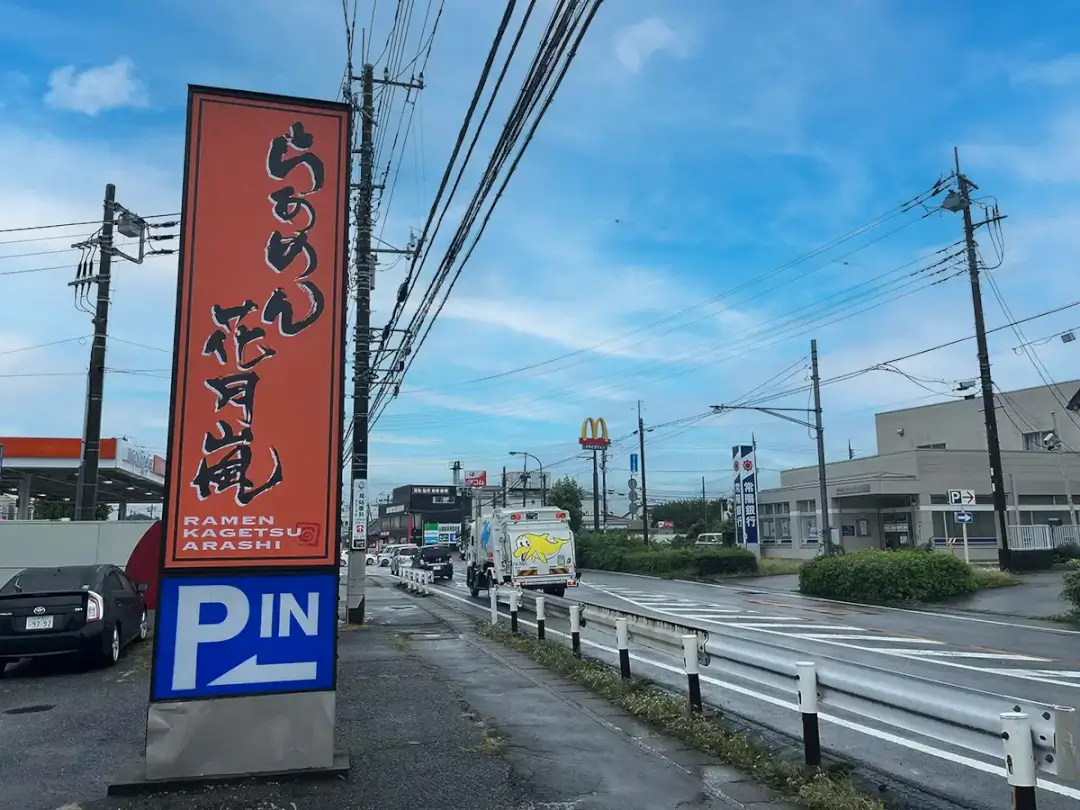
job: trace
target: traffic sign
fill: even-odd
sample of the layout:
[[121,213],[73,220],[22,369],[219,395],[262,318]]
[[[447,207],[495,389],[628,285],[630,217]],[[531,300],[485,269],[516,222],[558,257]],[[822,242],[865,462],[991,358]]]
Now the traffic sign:
[[630,457],[630,472],[635,474],[638,470],[638,453],[631,453],[629,459]]
[[335,684],[338,575],[333,572],[324,574],[213,575],[184,578],[163,577],[159,598],[152,700],[164,700],[309,691],[333,689]]
[[976,500],[975,491],[970,489],[950,489],[947,494],[948,496],[948,504],[954,506],[967,507],[975,504]]
[[954,512],[954,521],[958,524],[971,524],[973,521],[973,516],[970,512],[962,511]]

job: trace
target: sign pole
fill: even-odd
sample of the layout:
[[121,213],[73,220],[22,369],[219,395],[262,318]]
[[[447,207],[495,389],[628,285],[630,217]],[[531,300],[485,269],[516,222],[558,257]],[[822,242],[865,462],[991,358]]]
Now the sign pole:
[[970,564],[970,560],[968,538],[968,524],[966,521],[962,523],[962,532],[964,555],[965,563]]

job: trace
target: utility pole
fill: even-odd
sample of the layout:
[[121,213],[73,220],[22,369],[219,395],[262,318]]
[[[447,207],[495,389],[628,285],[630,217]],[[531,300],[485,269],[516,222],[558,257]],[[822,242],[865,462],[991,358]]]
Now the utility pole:
[[[353,523],[350,546],[355,550],[366,550],[366,525],[359,531],[355,523],[365,512],[369,459],[369,443],[370,397],[373,374],[371,367],[371,296],[376,252],[413,253],[412,249],[403,251],[379,249],[372,250],[374,176],[374,86],[376,82],[409,88],[422,89],[424,81],[394,82],[385,70],[382,80],[375,80],[373,64],[368,63],[363,66],[360,76],[349,75],[349,81],[361,83],[359,113],[360,117],[359,178],[354,209],[356,229],[355,246],[356,311],[354,335],[353,417],[350,474]],[[364,624],[364,566],[352,566],[349,570],[347,617],[350,624]]]
[[603,522],[602,529],[607,532],[607,519],[609,512],[608,497],[607,480],[606,476],[607,472],[607,446],[601,449],[601,482],[602,496]]
[[97,292],[93,323],[93,336],[87,386],[82,447],[76,495],[75,520],[95,520],[96,513],[106,352],[110,295],[115,189],[114,184],[106,184],[104,200],[102,227],[98,243],[100,247],[99,271],[96,278]]
[[460,475],[463,467],[461,461],[455,461],[450,464],[449,468],[452,473],[452,482],[454,486],[460,486]]
[[1064,462],[1063,451],[1064,444],[1061,440],[1059,435],[1056,415],[1056,411],[1051,411],[1052,427],[1054,439],[1053,443],[1055,451],[1057,455],[1065,489],[1066,499],[1069,511],[1071,526],[1077,524],[1073,498],[1071,487],[1067,474]]
[[848,442],[848,459],[851,460],[855,458],[855,452],[853,448],[849,439]]
[[[987,440],[993,503],[997,519],[999,568],[1009,570],[1011,566],[1011,557],[1008,534],[1006,497],[1003,476],[1001,450],[996,415],[996,405],[994,396],[982,302],[977,251],[971,209],[970,190],[979,188],[960,171],[958,148],[954,147],[955,172],[958,186],[958,202],[962,212],[967,259],[972,295],[979,367]],[[947,198],[943,207],[954,212],[956,206],[947,206],[951,198]]]
[[593,521],[593,531],[598,533],[600,530],[600,487],[598,463],[598,451],[594,448],[592,454],[593,474],[592,478],[593,500],[593,510],[594,514]]
[[826,555],[830,554],[832,545],[826,473],[825,453],[822,420],[822,410],[820,392],[820,379],[818,367],[818,359],[816,339],[812,339],[811,344],[811,364],[816,438],[818,459],[819,493],[822,517],[821,538],[825,544],[823,548]]
[[508,495],[507,486],[507,470],[505,465],[502,470],[502,506],[507,508],[507,499]]
[[[75,520],[94,520],[96,516],[107,343],[112,263],[114,255],[141,265],[147,253],[147,223],[140,217],[117,203],[115,184],[106,184],[103,205],[103,216],[100,234],[71,246],[85,251],[97,247],[100,253],[98,272],[94,276],[92,258],[80,264],[75,280],[67,284],[75,289],[76,302],[86,301],[89,284],[96,284],[96,296],[93,314],[93,335],[88,375],[80,465],[78,473],[74,516]],[[138,255],[128,255],[114,245],[114,226],[124,236],[139,239]],[[174,222],[158,225],[162,227],[178,224]],[[151,253],[174,252],[150,250]],[[153,237],[158,240],[172,237]]]
[[528,472],[527,467],[528,455],[523,455],[523,469],[521,481],[522,481],[522,507],[523,509],[527,507],[527,496]]
[[708,507],[706,497],[706,485],[705,476],[702,475],[701,484],[703,515],[703,531],[708,533]]
[[[354,212],[356,226],[355,249],[356,308],[354,333],[353,416],[350,472],[352,513],[352,535],[350,546],[353,550],[366,551],[366,525],[362,529],[355,524],[365,513],[366,487],[368,475],[368,441],[371,376],[370,361],[370,299],[372,268],[372,216],[374,151],[373,144],[374,111],[373,96],[374,79],[372,64],[364,64],[361,78],[360,135],[360,181]],[[349,566],[347,617],[350,624],[364,624],[363,566]]]
[[642,512],[643,530],[643,540],[646,547],[649,545],[649,522],[648,505],[646,483],[646,465],[644,428],[641,410],[641,399],[637,401],[638,418],[639,448],[641,473]]

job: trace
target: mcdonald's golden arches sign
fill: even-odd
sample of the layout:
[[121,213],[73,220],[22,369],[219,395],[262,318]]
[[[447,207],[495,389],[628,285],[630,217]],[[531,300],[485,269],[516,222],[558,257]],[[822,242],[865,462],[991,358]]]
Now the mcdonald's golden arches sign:
[[599,449],[608,447],[611,443],[608,432],[607,426],[604,418],[592,419],[594,418],[586,418],[582,424],[581,435],[579,442],[581,446],[590,449]]

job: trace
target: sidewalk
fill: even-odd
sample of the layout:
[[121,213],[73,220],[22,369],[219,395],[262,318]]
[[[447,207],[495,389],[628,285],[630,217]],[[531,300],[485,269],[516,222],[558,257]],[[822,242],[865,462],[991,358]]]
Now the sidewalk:
[[662,810],[669,808],[737,808],[789,810],[776,795],[675,741],[660,736],[617,708],[499,644],[472,635],[472,622],[431,598],[418,599],[368,579],[368,626],[356,630],[344,628],[340,637],[338,738],[352,759],[350,780],[235,786],[130,798],[107,798],[82,804],[82,810],[467,810]]

